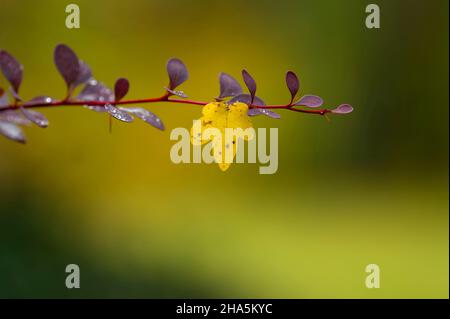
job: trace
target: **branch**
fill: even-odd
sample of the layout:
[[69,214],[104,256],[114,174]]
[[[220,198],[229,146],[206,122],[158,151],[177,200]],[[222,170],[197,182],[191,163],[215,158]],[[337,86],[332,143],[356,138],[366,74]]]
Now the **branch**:
[[[210,102],[206,102],[183,99],[172,99],[168,97],[170,96],[166,94],[160,97],[140,99],[134,99],[112,102],[98,101],[94,100],[90,101],[70,100],[71,99],[58,100],[47,103],[40,102],[32,103],[34,102],[25,103],[15,102],[0,108],[0,112],[15,110],[22,108],[30,109],[35,108],[49,107],[51,108],[61,106],[104,106],[108,104],[117,105],[121,105],[158,103],[162,102],[204,106]],[[249,104],[249,108],[254,109],[283,109],[291,111],[310,114],[323,115],[332,111],[328,109],[313,110],[309,109],[297,109],[294,104],[282,105],[266,105],[262,106]]]
[[[64,44],[59,44],[54,51],[54,63],[65,82],[67,90],[64,99],[58,100],[45,96],[39,96],[29,101],[25,101],[20,97],[19,92],[23,77],[23,66],[10,53],[0,49],[0,69],[11,86],[9,92],[13,99],[11,101],[5,91],[0,87],[0,135],[25,144],[25,137],[19,126],[32,122],[41,127],[47,127],[49,123],[45,116],[30,109],[43,107],[54,108],[62,106],[86,106],[94,111],[105,112],[120,121],[131,122],[136,117],[159,129],[164,131],[164,124],[158,116],[143,108],[129,107],[116,107],[123,106],[150,103],[172,103],[205,106],[208,102],[189,100],[184,92],[176,89],[188,79],[188,70],[181,60],[173,58],[168,61],[166,68],[169,79],[165,94],[159,97],[152,98],[123,100],[129,90],[129,80],[120,77],[115,83],[114,89],[109,88],[94,78],[90,68],[84,61],[80,60],[73,50]],[[329,113],[344,114],[352,112],[353,108],[347,104],[342,104],[334,109],[319,109],[323,104],[323,99],[315,95],[304,95],[299,97],[300,81],[294,72],[288,71],[286,75],[286,84],[291,96],[288,104],[280,105],[267,105],[260,97],[256,96],[257,84],[255,80],[247,71],[243,69],[242,76],[249,93],[245,94],[239,82],[230,75],[223,73],[219,74],[220,94],[214,101],[231,105],[238,102],[248,105],[247,116],[265,115],[279,120],[280,115],[271,110],[281,109],[295,112],[325,116]],[[84,87],[76,97],[71,96],[80,85]]]

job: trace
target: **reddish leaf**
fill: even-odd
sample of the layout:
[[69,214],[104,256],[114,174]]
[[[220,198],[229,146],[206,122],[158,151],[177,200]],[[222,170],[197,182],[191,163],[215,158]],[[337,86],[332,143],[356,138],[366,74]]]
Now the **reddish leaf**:
[[165,88],[170,94],[175,95],[181,98],[185,98],[189,97],[183,92],[185,91],[177,90],[172,90],[168,88]]
[[110,102],[114,102],[114,95],[112,91],[102,83],[92,78],[85,86],[76,98],[82,101],[89,101]]
[[106,111],[112,116],[117,119],[124,122],[131,122],[133,121],[133,117],[126,112],[123,111],[110,104],[106,104],[105,107]]
[[22,81],[23,75],[23,66],[11,55],[3,49],[0,53],[0,67],[4,75],[11,85],[14,91],[18,93],[20,85]]
[[240,102],[244,103],[248,105],[263,106],[265,105],[265,102],[257,96],[253,97],[253,103],[252,101],[252,97],[248,94],[241,94],[239,95],[234,97],[228,101],[228,104],[231,104],[236,102]]
[[5,94],[4,90],[0,88],[0,108],[4,107],[9,105],[9,99],[7,94]]
[[21,107],[20,109],[26,118],[35,124],[40,127],[45,128],[47,127],[49,123],[46,117],[42,114],[36,111],[28,109]]
[[244,69],[243,71],[242,69],[242,75],[245,83],[250,93],[251,99],[252,102],[255,96],[257,87],[256,84],[256,83],[252,76]]
[[1,120],[12,123],[18,125],[29,125],[32,123],[28,119],[24,117],[24,115],[16,110],[7,110],[0,112],[0,120]]
[[165,130],[164,125],[160,118],[151,112],[145,109],[141,108],[119,108],[122,110],[128,112],[132,114],[151,125],[161,130]]
[[72,49],[67,46],[63,44],[59,44],[55,49],[54,54],[54,61],[57,68],[60,73],[64,79],[68,87],[70,88],[74,86],[78,80],[80,75],[80,65],[79,60],[77,56]]
[[300,100],[295,103],[295,105],[300,106],[304,106],[312,108],[319,107],[322,105],[323,105],[323,100],[321,97],[313,95],[304,95]]
[[85,61],[79,60],[79,73],[77,79],[73,85],[74,87],[87,82],[92,79],[92,73],[90,67],[84,62]]
[[300,87],[300,83],[298,78],[296,74],[294,72],[290,71],[288,71],[286,75],[286,83],[289,90],[291,94],[291,101],[293,101],[298,92]]
[[353,112],[353,107],[351,105],[347,104],[341,104],[343,105],[339,105],[336,109],[330,111],[333,113],[338,114],[347,114]]
[[248,110],[248,116],[252,117],[260,115],[264,115],[275,119],[280,119],[281,117],[279,114],[267,109],[252,108]]
[[188,79],[188,72],[186,67],[182,61],[178,59],[174,58],[173,58],[168,61],[167,66],[167,70],[169,77],[170,80],[169,87],[170,90],[173,90]]
[[53,100],[51,97],[45,96],[38,96],[24,103],[25,106],[37,104],[51,104]]
[[114,90],[115,94],[115,101],[119,101],[128,93],[129,87],[129,82],[128,80],[124,78],[121,78],[116,81]]
[[236,79],[234,78],[230,75],[222,72],[219,76],[220,88],[220,93],[219,98],[221,98],[232,97],[237,95],[242,94],[242,88]]

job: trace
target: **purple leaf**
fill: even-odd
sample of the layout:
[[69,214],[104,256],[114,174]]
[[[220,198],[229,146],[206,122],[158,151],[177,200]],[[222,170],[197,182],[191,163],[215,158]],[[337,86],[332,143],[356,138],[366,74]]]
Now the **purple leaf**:
[[123,78],[120,78],[116,81],[114,90],[115,94],[115,99],[116,101],[120,101],[128,92],[129,88],[129,82],[127,79]]
[[110,104],[106,104],[105,107],[106,111],[112,116],[117,119],[124,122],[131,122],[133,121],[133,117],[126,112],[122,111],[124,110],[119,109],[114,106]]
[[18,110],[6,110],[1,112],[0,113],[0,120],[1,120],[12,123],[18,125],[29,125],[32,123],[28,119],[24,117],[22,113],[17,111]]
[[9,90],[11,94],[14,98],[14,99],[18,101],[22,101],[22,100],[16,91],[13,91],[15,90],[11,87],[10,86],[10,90]]
[[76,98],[82,101],[88,101],[109,102],[114,102],[114,95],[112,91],[102,83],[92,78],[85,86]]
[[281,117],[279,114],[272,111],[268,109],[264,109],[252,108],[248,110],[248,116],[252,117],[260,115],[265,115],[271,118],[278,119],[282,118]]
[[25,106],[37,104],[50,104],[54,101],[53,100],[51,97],[45,96],[38,96],[24,103]]
[[23,66],[11,55],[3,49],[0,53],[0,67],[4,75],[11,85],[14,91],[18,93],[20,85],[22,81],[23,75]]
[[183,92],[185,91],[177,90],[172,90],[166,87],[165,88],[170,94],[175,95],[181,98],[185,98],[189,97]]
[[42,114],[36,111],[27,109],[22,107],[20,108],[25,117],[29,120],[34,123],[38,126],[44,128],[48,127],[49,122],[48,121],[46,117]]
[[304,95],[300,100],[295,103],[295,105],[300,106],[304,106],[312,108],[319,107],[323,104],[323,99],[318,96],[312,95]]
[[84,61],[80,60],[79,61],[79,73],[76,81],[75,81],[73,86],[75,87],[79,85],[88,82],[91,78],[92,80],[92,73],[90,68]]
[[219,76],[220,86],[220,93],[219,98],[221,98],[232,97],[243,93],[242,88],[236,79],[234,78],[230,75],[222,72]]
[[55,49],[54,54],[54,61],[57,68],[60,73],[64,79],[66,83],[68,88],[72,88],[78,80],[80,75],[80,65],[79,60],[77,56],[74,51],[67,46],[63,44],[59,44]]
[[234,97],[228,101],[228,104],[236,103],[237,102],[241,102],[246,104],[249,105],[251,104],[257,106],[265,106],[265,102],[257,96],[253,97],[253,104],[252,101],[252,97],[248,94],[241,94],[239,95]]
[[97,112],[107,112],[107,111],[104,106],[94,105],[84,105],[84,107],[90,110]]
[[164,125],[160,118],[151,112],[145,109],[141,108],[119,108],[122,110],[128,112],[132,114],[151,125],[161,130],[165,130]]
[[6,95],[4,91],[1,87],[0,89],[0,108],[1,108],[5,107],[9,105],[9,99],[7,93]]
[[288,71],[286,75],[286,83],[289,90],[291,94],[291,101],[293,101],[298,92],[300,87],[300,83],[298,78],[296,74],[294,72],[290,71]]
[[251,99],[252,102],[255,96],[257,87],[256,88],[256,83],[252,76],[244,69],[243,71],[242,69],[242,75],[245,83],[250,93]]
[[169,77],[170,80],[169,85],[169,90],[173,90],[188,79],[188,72],[186,67],[182,61],[178,59],[174,58],[173,58],[168,61],[167,66],[167,70]]
[[339,105],[336,109],[330,111],[333,113],[338,114],[347,114],[352,112],[353,111],[353,107],[351,105],[347,104],[341,104],[343,105]]
[[0,120],[0,134],[14,141],[25,144],[26,143],[26,139],[20,127],[19,127],[14,124],[4,121]]

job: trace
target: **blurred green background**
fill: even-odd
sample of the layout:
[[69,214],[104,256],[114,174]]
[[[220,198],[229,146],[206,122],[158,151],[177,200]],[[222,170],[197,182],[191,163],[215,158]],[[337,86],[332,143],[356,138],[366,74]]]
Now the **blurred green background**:
[[[34,1],[0,0],[0,48],[6,49],[26,66],[21,93],[25,99],[44,93],[61,99],[65,87],[52,62],[53,49],[57,43],[68,43],[92,68],[96,77],[111,86],[118,77],[127,77],[131,83],[130,98],[159,96],[167,82],[165,63],[169,57],[181,57],[190,70],[190,80],[181,88],[194,99],[209,100],[218,95],[217,75],[221,70],[237,76],[244,66],[257,79],[259,95],[270,103],[286,103],[289,95],[284,83],[284,71],[294,69],[301,78],[302,92],[321,95],[329,107],[348,102],[356,108],[350,116],[335,116],[329,124],[324,118],[284,111],[280,121],[260,117],[253,120],[255,127],[279,127],[279,169],[275,175],[258,175],[258,164],[235,164],[224,174],[215,164],[175,165],[169,159],[171,128],[192,126],[192,120],[200,117],[200,107],[186,105],[152,104],[147,107],[161,117],[168,128],[163,133],[141,122],[130,124],[116,122],[110,135],[105,115],[74,107],[42,111],[52,123],[48,129],[26,128],[28,143],[25,147],[0,137],[0,297],[133,297],[156,298],[185,297],[268,298],[449,298],[448,162],[448,0],[419,1],[377,0],[381,10],[381,30],[368,30],[364,25],[367,0],[259,1],[163,0],[135,1]],[[81,29],[65,28],[65,5],[74,2],[81,8]],[[381,267],[381,289],[365,288],[365,266],[373,262]],[[81,289],[65,289],[66,264],[77,263],[81,269]],[[0,87],[8,87],[4,78],[0,77]]]

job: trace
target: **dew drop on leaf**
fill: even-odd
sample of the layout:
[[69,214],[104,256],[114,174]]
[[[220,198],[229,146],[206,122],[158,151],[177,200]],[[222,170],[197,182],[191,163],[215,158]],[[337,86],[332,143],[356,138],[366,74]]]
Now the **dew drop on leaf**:
[[185,91],[177,90],[172,90],[168,88],[164,88],[171,94],[177,96],[181,98],[185,98],[189,97],[183,92]]
[[79,73],[77,79],[74,83],[73,86],[77,86],[84,83],[88,82],[91,78],[92,80],[92,73],[90,68],[84,61],[80,60],[79,61]]
[[248,110],[248,116],[252,117],[260,115],[264,115],[275,119],[280,119],[281,117],[279,114],[268,109],[263,109],[253,108]]
[[47,96],[38,96],[24,103],[25,106],[29,105],[40,104],[50,104],[54,101],[53,100],[51,97]]
[[114,106],[110,104],[106,104],[105,107],[106,111],[112,116],[118,120],[125,122],[131,122],[133,121],[133,117],[126,112],[122,110],[117,108]]
[[0,120],[1,120],[12,123],[18,125],[30,125],[31,121],[24,117],[24,115],[16,110],[6,110],[1,112],[0,113]]
[[[102,83],[92,78],[84,87],[77,97],[78,100],[85,101],[111,102],[115,101],[114,100],[114,93],[107,87]],[[92,107],[88,106],[89,109],[93,109],[98,111],[96,107]],[[103,106],[100,107],[104,110]]]
[[[231,104],[237,102],[241,102],[246,104],[249,105],[251,104],[252,98],[249,94],[241,94],[235,97],[234,97],[228,101],[228,104]],[[261,99],[259,97],[255,96],[253,99],[253,101],[252,105],[259,106],[265,106],[265,102]]]
[[38,126],[44,128],[48,127],[49,122],[46,117],[42,114],[36,111],[28,109],[22,107],[20,108],[25,117],[29,120],[34,123]]
[[119,108],[123,111],[128,112],[134,115],[140,119],[153,126],[161,130],[164,130],[165,128],[163,123],[159,117],[153,113],[143,108]]

